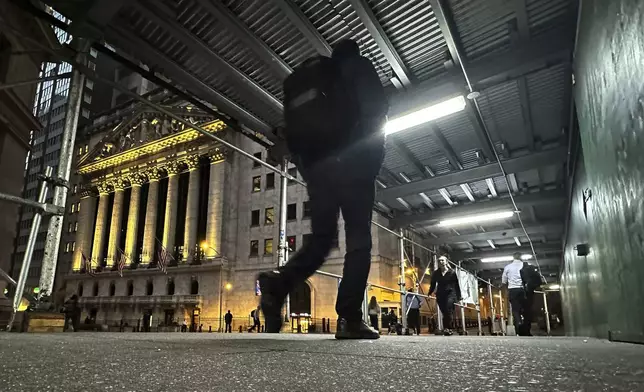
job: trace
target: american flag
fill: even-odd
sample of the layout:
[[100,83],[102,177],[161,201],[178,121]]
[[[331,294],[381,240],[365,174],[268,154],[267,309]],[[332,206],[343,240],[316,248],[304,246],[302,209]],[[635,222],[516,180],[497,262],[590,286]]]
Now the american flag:
[[158,251],[158,255],[157,266],[161,271],[167,274],[167,268],[168,264],[173,258],[172,256],[166,249],[159,241],[160,250]]
[[119,259],[118,266],[118,270],[120,277],[123,277],[123,271],[125,267],[127,261],[127,257],[122,250],[123,249],[118,249],[118,251],[120,254],[121,255]]
[[82,257],[82,263],[84,266],[87,274],[91,276],[95,276],[95,273],[92,268],[92,261],[83,253],[81,253]]

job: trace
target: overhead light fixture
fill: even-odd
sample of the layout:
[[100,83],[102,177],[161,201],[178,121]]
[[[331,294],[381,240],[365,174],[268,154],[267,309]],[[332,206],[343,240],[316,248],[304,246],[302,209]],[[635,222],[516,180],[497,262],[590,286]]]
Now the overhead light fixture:
[[[505,262],[507,262],[513,261],[513,256],[499,256],[497,257],[492,257],[482,258],[481,261],[483,263]],[[527,254],[529,255],[522,255],[521,259],[525,261],[526,260],[530,260],[534,256]]]
[[487,240],[487,241],[491,248],[496,249],[496,246],[492,240]]
[[548,287],[549,290],[560,290],[560,285],[558,284],[553,284]]
[[494,220],[506,219],[512,217],[515,213],[511,211],[505,211],[503,212],[493,213],[476,215],[468,216],[460,218],[449,219],[439,222],[439,226],[453,226],[467,224],[489,221]]
[[429,122],[448,115],[465,110],[466,102],[464,96],[459,96],[418,110],[387,121],[384,127],[386,136],[406,129],[411,128],[424,123]]
[[517,245],[518,246],[522,246],[522,244],[518,237],[514,237],[514,240]]

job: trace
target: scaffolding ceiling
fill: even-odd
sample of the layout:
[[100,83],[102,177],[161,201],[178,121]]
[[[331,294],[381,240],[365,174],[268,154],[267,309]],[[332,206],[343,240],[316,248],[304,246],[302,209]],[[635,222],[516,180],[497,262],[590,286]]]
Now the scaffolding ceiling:
[[[479,260],[478,253],[494,249],[511,252],[528,241],[516,218],[449,229],[437,225],[438,220],[483,211],[513,210],[508,195],[514,194],[529,236],[538,244],[557,247],[561,243],[566,205],[564,190],[571,118],[572,61],[578,0],[188,0],[95,0],[91,1],[47,0],[48,4],[72,20],[71,31],[107,43],[110,47],[203,100],[254,132],[274,141],[272,129],[282,124],[282,82],[300,62],[316,54],[328,55],[333,45],[345,38],[357,39],[363,52],[374,64],[391,100],[390,118],[452,96],[470,93],[461,67],[465,67],[481,111],[469,101],[466,110],[388,137],[386,159],[379,178],[378,209],[392,218],[394,226],[411,227],[425,237],[428,243],[445,245],[465,259]],[[493,149],[500,155],[508,174],[506,182],[495,160]],[[499,266],[476,263],[478,269],[493,269]],[[485,127],[489,130],[491,142],[486,138]]]

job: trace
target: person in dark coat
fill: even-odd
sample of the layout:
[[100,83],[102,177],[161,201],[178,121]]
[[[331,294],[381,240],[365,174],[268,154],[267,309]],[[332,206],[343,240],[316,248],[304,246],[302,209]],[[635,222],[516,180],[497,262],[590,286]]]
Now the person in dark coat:
[[452,324],[455,304],[462,299],[460,287],[457,274],[450,266],[446,256],[439,257],[439,268],[432,273],[431,278],[431,283],[429,296],[436,292],[437,303],[443,315],[443,332],[445,336],[449,336],[453,334],[452,328]]
[[232,326],[233,316],[230,310],[228,310],[224,317],[225,325],[225,333],[231,333],[232,331]]
[[81,314],[81,309],[79,305],[79,300],[77,295],[72,295],[64,304],[65,323],[65,330],[67,330],[69,326],[70,321],[74,331],[75,332],[79,330]]

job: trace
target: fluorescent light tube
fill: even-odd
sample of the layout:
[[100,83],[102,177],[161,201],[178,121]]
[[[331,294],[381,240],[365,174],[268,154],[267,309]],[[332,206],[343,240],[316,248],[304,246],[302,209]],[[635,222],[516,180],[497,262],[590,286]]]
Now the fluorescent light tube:
[[509,218],[513,216],[515,212],[509,211],[502,212],[477,215],[468,216],[460,218],[449,219],[442,221],[438,224],[441,226],[453,226],[481,222],[493,220],[497,220]]
[[424,123],[429,122],[448,115],[464,110],[466,106],[466,102],[464,96],[459,96],[428,107],[426,107],[402,116],[388,120],[384,127],[385,134],[389,135]]
[[[509,255],[510,256],[502,256],[494,257],[482,258],[481,261],[483,263],[505,262],[507,262],[513,261],[513,256]],[[525,260],[529,260],[532,259],[532,255],[522,255],[521,259],[525,261]]]

